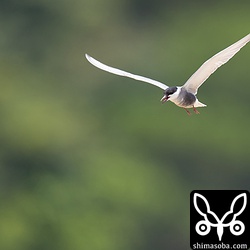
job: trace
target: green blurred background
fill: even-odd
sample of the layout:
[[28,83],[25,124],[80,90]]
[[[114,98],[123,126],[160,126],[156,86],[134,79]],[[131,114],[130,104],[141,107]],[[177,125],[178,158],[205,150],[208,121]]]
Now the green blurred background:
[[84,52],[108,64],[173,85],[182,85],[206,59],[248,34],[250,25],[249,1],[224,0],[219,1],[113,0],[35,0],[0,0],[0,79],[1,83],[0,106],[0,250],[45,250],[49,249],[72,250],[114,250],[189,249],[189,193],[195,189],[249,189],[250,166],[249,136],[250,118],[249,94],[250,88],[250,45],[246,46],[229,62],[208,79],[199,92],[199,100],[209,106],[198,110],[202,113],[190,116],[170,102],[161,106],[162,91],[150,85],[105,73],[95,68],[86,61]]

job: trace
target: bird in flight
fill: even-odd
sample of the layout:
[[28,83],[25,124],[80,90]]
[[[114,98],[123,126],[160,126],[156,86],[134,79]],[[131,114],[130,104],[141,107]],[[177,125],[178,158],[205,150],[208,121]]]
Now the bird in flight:
[[133,74],[113,67],[108,66],[98,61],[87,54],[85,54],[87,60],[96,67],[108,72],[121,76],[127,77],[133,79],[151,84],[160,88],[164,90],[164,95],[161,100],[163,104],[167,101],[170,101],[176,104],[176,105],[185,109],[190,116],[191,112],[187,109],[192,108],[195,113],[199,115],[199,111],[195,108],[200,107],[205,107],[206,105],[200,102],[196,96],[199,87],[205,82],[208,77],[229,60],[244,46],[250,41],[250,33],[244,37],[230,46],[221,51],[203,63],[200,67],[186,82],[183,86],[174,86],[170,87],[158,81],[145,77]]

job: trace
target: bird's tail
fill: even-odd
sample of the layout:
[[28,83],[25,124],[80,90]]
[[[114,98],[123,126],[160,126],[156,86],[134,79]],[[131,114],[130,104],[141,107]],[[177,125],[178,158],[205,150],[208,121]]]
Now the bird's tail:
[[194,104],[194,107],[205,107],[208,106],[198,101],[198,98]]

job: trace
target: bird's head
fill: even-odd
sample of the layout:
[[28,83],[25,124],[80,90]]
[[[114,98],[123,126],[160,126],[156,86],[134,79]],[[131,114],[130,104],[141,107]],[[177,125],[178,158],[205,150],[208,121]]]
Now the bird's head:
[[174,87],[170,87],[168,88],[164,91],[164,95],[162,99],[161,100],[162,103],[164,103],[170,99],[171,101],[171,98],[178,94],[178,90],[177,92],[178,89],[175,85]]

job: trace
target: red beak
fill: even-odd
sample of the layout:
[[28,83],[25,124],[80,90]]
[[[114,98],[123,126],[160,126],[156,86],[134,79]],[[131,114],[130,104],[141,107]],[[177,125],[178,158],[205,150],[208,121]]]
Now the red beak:
[[164,95],[162,99],[160,100],[162,103],[162,104],[166,102],[167,100],[168,102],[169,97],[165,95]]

